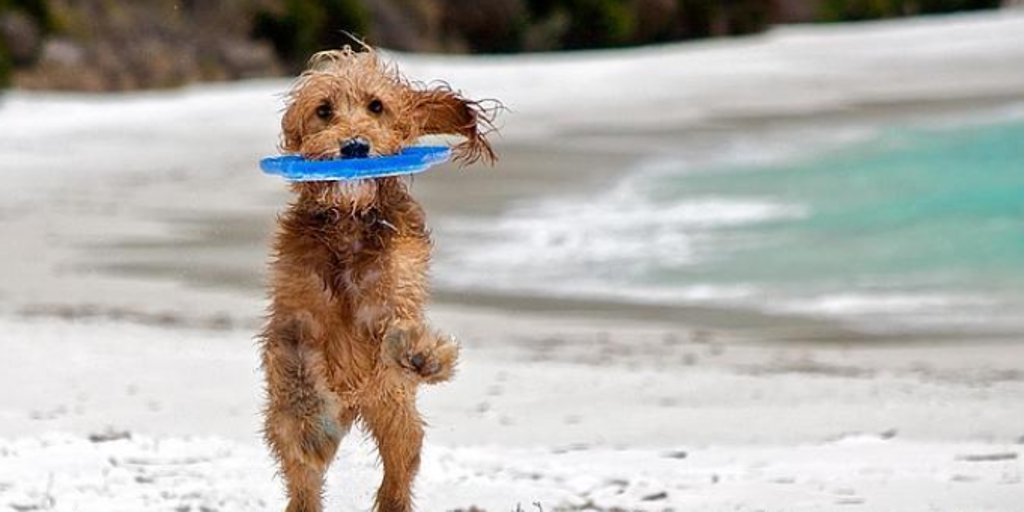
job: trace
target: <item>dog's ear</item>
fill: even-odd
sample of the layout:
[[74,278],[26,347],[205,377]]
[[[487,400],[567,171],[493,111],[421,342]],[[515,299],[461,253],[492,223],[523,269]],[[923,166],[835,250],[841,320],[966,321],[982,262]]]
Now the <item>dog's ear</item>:
[[281,124],[282,130],[282,135],[280,143],[282,151],[288,153],[294,153],[299,151],[302,143],[302,134],[304,121],[301,106],[292,101],[288,106],[282,118]]
[[496,101],[493,106],[484,106],[479,102],[466,99],[445,85],[416,93],[412,108],[412,117],[417,124],[422,135],[441,134],[457,135],[463,137],[464,141],[454,146],[455,161],[465,166],[480,160],[492,165],[496,160],[496,156],[486,136],[494,131],[493,120],[500,106]]

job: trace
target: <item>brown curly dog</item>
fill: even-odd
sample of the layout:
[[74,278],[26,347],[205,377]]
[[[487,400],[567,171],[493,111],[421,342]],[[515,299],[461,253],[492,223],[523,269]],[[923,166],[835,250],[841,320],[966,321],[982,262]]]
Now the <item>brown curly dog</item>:
[[[302,182],[291,185],[296,198],[279,218],[270,278],[271,303],[261,345],[268,400],[265,412],[265,435],[286,479],[290,512],[320,512],[324,475],[341,441],[355,421],[360,420],[376,440],[385,473],[374,507],[378,512],[407,512],[413,510],[411,488],[419,465],[424,425],[415,405],[418,385],[447,381],[454,372],[459,349],[451,339],[432,330],[425,324],[424,307],[428,297],[427,274],[431,245],[423,211],[399,177],[347,181]],[[282,151],[314,159],[352,158],[393,154],[428,134],[451,134],[465,138],[453,151],[462,164],[496,159],[486,137],[496,110],[463,98],[446,86],[428,87],[406,81],[371,49],[356,51],[347,48],[315,55],[291,92],[283,119]]]

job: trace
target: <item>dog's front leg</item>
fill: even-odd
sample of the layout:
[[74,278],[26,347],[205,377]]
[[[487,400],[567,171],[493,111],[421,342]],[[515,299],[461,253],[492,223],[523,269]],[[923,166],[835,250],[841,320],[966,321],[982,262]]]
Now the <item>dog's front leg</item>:
[[428,384],[448,381],[454,374],[460,347],[451,337],[431,330],[423,319],[423,309],[428,299],[427,272],[430,248],[430,243],[424,232],[418,236],[405,236],[395,238],[392,243],[391,257],[387,269],[390,275],[390,287],[382,293],[389,305],[390,316],[382,341],[382,354],[385,358],[385,362]]
[[416,376],[420,381],[429,384],[444,382],[451,379],[455,371],[460,347],[452,338],[429,330],[422,322],[408,321],[399,321],[390,327],[383,341],[384,345],[383,349],[389,362],[404,371]]

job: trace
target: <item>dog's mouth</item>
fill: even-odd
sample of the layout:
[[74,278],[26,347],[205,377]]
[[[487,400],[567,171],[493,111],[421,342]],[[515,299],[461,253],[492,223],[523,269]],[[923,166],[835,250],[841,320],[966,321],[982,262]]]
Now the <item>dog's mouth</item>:
[[340,159],[350,159],[365,158],[369,156],[371,148],[370,144],[366,139],[359,137],[341,141],[338,157]]
[[316,147],[300,153],[303,158],[310,161],[327,161],[350,160],[392,156],[402,153],[402,147],[395,151],[380,151],[385,148],[376,146],[365,137],[354,137],[346,139],[341,139],[334,143]]

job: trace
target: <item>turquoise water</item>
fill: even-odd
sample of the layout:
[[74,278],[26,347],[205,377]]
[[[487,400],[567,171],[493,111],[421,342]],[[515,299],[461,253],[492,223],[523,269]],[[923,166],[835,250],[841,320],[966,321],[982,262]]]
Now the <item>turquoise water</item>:
[[638,169],[605,193],[584,197],[558,197],[514,209],[499,223],[462,227],[463,243],[442,263],[447,284],[496,288],[584,298],[603,298],[682,305],[700,303],[833,318],[871,330],[964,329],[1020,332],[1024,327],[1024,120],[1009,122],[938,129],[890,128],[842,149],[821,153],[810,143],[805,153],[813,156],[775,164],[692,167],[684,157],[659,163],[656,170]]
[[884,297],[902,297],[897,306],[902,310],[913,310],[918,319],[957,320],[956,313],[970,312],[972,324],[985,324],[988,316],[1012,321],[1024,289],[1024,122],[941,130],[891,129],[866,142],[833,153],[785,165],[733,168],[661,177],[649,190],[660,201],[707,195],[722,197],[759,197],[804,208],[801,216],[719,230],[716,236],[739,247],[717,251],[716,255],[690,267],[657,269],[647,276],[653,282],[708,282],[755,286],[767,299],[855,294],[867,300],[878,295],[880,307],[859,306],[885,313]]
[[808,212],[804,217],[735,228],[734,235],[762,238],[757,248],[725,252],[715,259],[674,275],[680,279],[714,276],[715,281],[762,282],[784,287],[874,286],[888,288],[1024,291],[1024,170],[1024,123],[964,128],[950,131],[890,130],[873,140],[836,153],[793,164],[762,168],[734,168],[662,178],[651,195],[676,198],[705,195],[771,198],[785,203],[802,205]]

